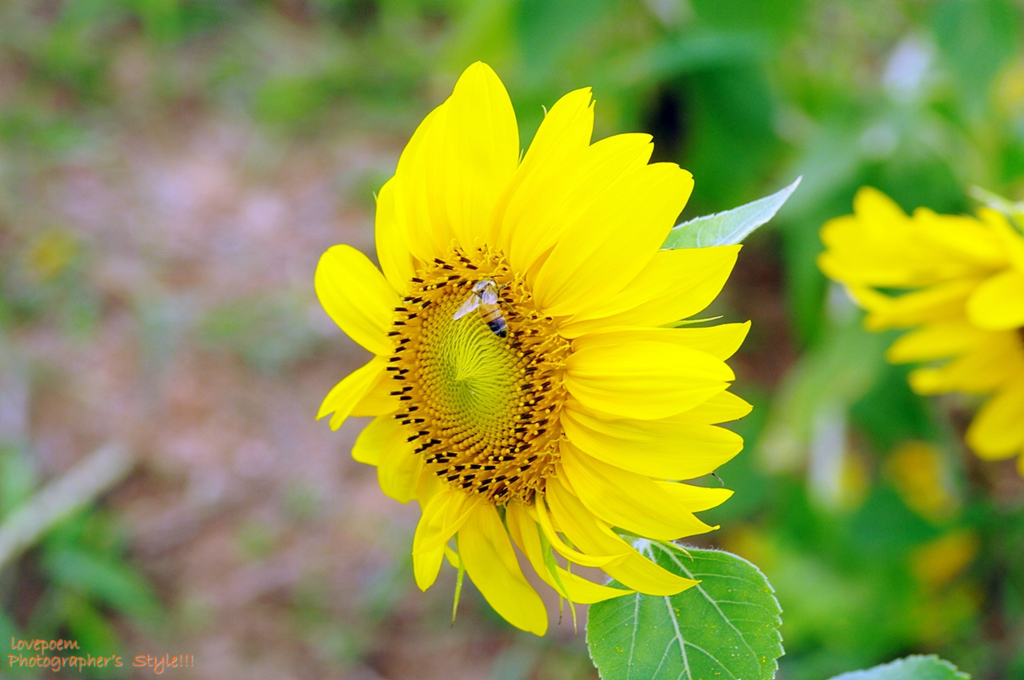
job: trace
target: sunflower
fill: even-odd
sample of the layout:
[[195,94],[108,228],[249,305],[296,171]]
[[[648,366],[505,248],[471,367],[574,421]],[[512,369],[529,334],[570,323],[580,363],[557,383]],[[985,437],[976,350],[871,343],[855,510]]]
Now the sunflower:
[[[1020,455],[1024,446],[1024,254],[1024,237],[996,210],[981,208],[977,217],[940,215],[922,207],[909,217],[893,201],[875,189],[862,188],[854,199],[854,214],[832,220],[823,227],[820,235],[827,249],[819,258],[819,266],[827,276],[846,285],[855,301],[866,310],[865,325],[869,330],[915,329],[899,338],[886,352],[891,363],[930,362],[910,373],[911,388],[920,395],[954,392],[990,395],[967,429],[966,442],[982,459],[997,460]],[[1018,457],[1018,468],[1024,476],[1024,457]]]
[[[719,505],[731,491],[682,483],[708,474],[741,451],[742,438],[716,424],[744,416],[750,405],[726,391],[734,375],[724,362],[742,343],[750,324],[667,327],[702,310],[719,293],[735,262],[739,246],[683,250],[659,250],[692,190],[692,175],[671,163],[648,163],[653,149],[649,135],[623,134],[592,143],[593,107],[589,88],[568,93],[547,112],[526,154],[521,156],[515,113],[503,84],[488,66],[476,62],[461,75],[451,96],[424,119],[400,156],[395,174],[378,193],[375,224],[376,250],[383,274],[360,252],[346,245],[333,246],[320,258],[314,284],[323,307],[344,332],[376,356],[329,391],[319,412],[336,430],[349,415],[374,416],[352,448],[356,461],[376,466],[381,490],[400,502],[418,500],[422,513],[413,540],[414,574],[420,589],[433,584],[445,557],[470,578],[493,608],[516,627],[542,635],[548,626],[544,605],[524,576],[513,543],[543,581],[571,602],[592,603],[636,591],[660,595],[676,594],[696,583],[672,574],[642,556],[619,533],[668,541],[712,530],[692,513]],[[632,591],[597,584],[571,571],[571,564],[599,568]]]

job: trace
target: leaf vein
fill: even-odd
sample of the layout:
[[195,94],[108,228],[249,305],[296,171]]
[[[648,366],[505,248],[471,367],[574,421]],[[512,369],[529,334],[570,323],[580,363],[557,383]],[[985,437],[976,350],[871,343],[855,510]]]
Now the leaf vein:
[[[698,584],[694,588],[710,603],[726,623],[739,637],[743,644],[749,651],[753,658],[757,659],[757,654],[740,630],[736,627],[720,608],[715,600]],[[671,551],[658,544],[658,546],[683,572],[687,577],[692,579],[693,576]]]
[[719,659],[709,652],[701,647],[688,641],[686,644],[703,653],[727,673],[728,673],[731,678],[736,679],[736,677]]
[[630,648],[630,655],[627,664],[627,680],[628,680],[632,672],[633,657],[636,647],[636,636],[639,625],[639,616],[640,594],[638,593],[634,594],[635,604],[633,618],[633,627]]
[[685,649],[686,642],[681,633],[675,613],[669,596],[665,596],[664,600],[678,640],[680,649],[680,654],[684,667],[684,671],[689,678],[693,678],[689,666],[689,661]]

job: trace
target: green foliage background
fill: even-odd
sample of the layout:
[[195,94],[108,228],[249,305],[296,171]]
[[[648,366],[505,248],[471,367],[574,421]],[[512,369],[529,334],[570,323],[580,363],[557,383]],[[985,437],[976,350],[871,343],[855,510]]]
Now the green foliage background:
[[[908,391],[905,368],[886,366],[881,356],[891,337],[866,334],[842,292],[831,290],[815,266],[821,223],[850,211],[853,194],[863,184],[875,185],[908,209],[924,205],[941,212],[971,211],[967,188],[975,184],[1015,199],[1024,198],[1024,69],[1022,8],[1008,0],[644,0],[300,0],[216,2],[209,0],[7,0],[0,9],[0,340],[34,324],[51,324],[72,337],[90,337],[103,313],[103,300],[82,275],[89,262],[72,228],[55,226],[24,199],[32,179],[72,157],[103,155],[105,135],[118,128],[153,129],[199,110],[250,124],[281,144],[363,134],[404,139],[471,60],[488,61],[511,92],[525,141],[531,137],[547,106],[569,89],[592,85],[597,102],[597,137],[642,129],[656,136],[656,158],[677,161],[695,175],[696,187],[684,219],[746,203],[804,176],[803,183],[775,220],[748,240],[733,280],[712,313],[755,322],[751,337],[737,359],[737,392],[755,403],[755,412],[739,424],[747,450],[718,473],[736,496],[706,518],[724,528],[707,539],[758,564],[776,588],[784,612],[782,678],[813,680],[912,653],[937,653],[978,678],[1024,678],[1024,492],[1011,467],[981,463],[964,450],[959,433],[975,403],[958,397],[926,401]],[[88,538],[92,520],[80,519],[50,536],[39,560],[20,567],[55,585],[63,606],[17,622],[0,616],[0,628],[38,625],[93,626],[95,636],[115,636],[104,617],[152,615],[147,587],[126,567],[146,611],[108,587],[124,553]],[[291,299],[282,296],[240,300],[184,325],[198,344],[232,353],[258,372],[283,374],[317,349]],[[159,357],[180,330],[172,306],[135,309],[147,353]],[[532,642],[518,642],[494,664],[494,678],[541,674]],[[367,171],[356,180],[351,199],[366,207],[389,170]],[[24,276],[31,258],[57,257],[53,276]],[[5,462],[0,498],[6,503],[21,473]],[[373,643],[347,641],[343,657],[360,658]],[[80,560],[97,560],[93,583],[83,582]],[[574,674],[589,674],[586,664],[559,661]],[[123,69],[135,61],[146,64],[139,79]],[[9,607],[19,592],[9,585],[0,595]]]

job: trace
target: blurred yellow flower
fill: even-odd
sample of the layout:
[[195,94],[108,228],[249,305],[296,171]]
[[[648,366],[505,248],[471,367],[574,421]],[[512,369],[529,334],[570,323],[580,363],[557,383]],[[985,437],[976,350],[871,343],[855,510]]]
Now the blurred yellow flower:
[[[824,274],[846,285],[854,299],[868,312],[864,323],[869,330],[915,329],[899,338],[888,350],[887,359],[892,363],[948,361],[915,369],[910,376],[911,387],[921,395],[955,391],[991,395],[975,417],[966,434],[967,444],[983,458],[994,460],[1018,456],[1024,448],[1024,347],[1021,330],[1024,325],[1024,239],[1000,213],[983,207],[977,217],[940,215],[922,207],[908,217],[893,201],[876,190],[863,187],[854,200],[855,214],[831,220],[822,228],[821,237],[827,249],[817,261]],[[1018,467],[1024,475],[1024,457],[1018,457]]]
[[906,504],[924,517],[937,522],[951,518],[957,508],[958,501],[951,491],[949,475],[939,450],[931,444],[921,441],[909,441],[896,448],[887,458],[885,464],[886,472],[897,488]]
[[26,268],[35,280],[46,281],[57,277],[73,263],[79,251],[80,246],[74,235],[67,231],[59,229],[51,229],[41,232],[32,240],[25,255]]
[[383,492],[402,502],[417,499],[423,512],[412,544],[416,582],[424,590],[434,582],[445,555],[468,574],[494,609],[515,626],[542,635],[547,629],[546,609],[522,572],[513,542],[544,581],[570,602],[591,603],[629,593],[585,580],[555,560],[600,568],[633,590],[660,595],[675,594],[695,584],[648,561],[613,529],[667,541],[713,529],[692,514],[721,504],[732,492],[679,483],[708,474],[742,449],[741,437],[715,425],[747,414],[750,405],[726,391],[734,375],[724,362],[741,345],[750,324],[673,328],[663,326],[701,311],[719,292],[735,263],[738,247],[659,251],[692,189],[691,174],[670,163],[648,163],[653,149],[649,135],[625,133],[591,144],[593,109],[589,88],[568,93],[550,109],[522,160],[515,116],[505,88],[490,67],[478,62],[463,72],[450,98],[429,114],[416,131],[377,199],[376,244],[383,275],[363,254],[345,244],[332,247],[323,255],[314,278],[318,298],[339,327],[376,356],[329,392],[319,412],[336,428],[350,415],[376,416],[357,439],[352,456],[376,467]]
[[973,562],[980,546],[980,540],[972,530],[961,530],[946,534],[916,549],[911,556],[911,567],[916,578],[927,590],[934,591],[947,585],[966,569]]

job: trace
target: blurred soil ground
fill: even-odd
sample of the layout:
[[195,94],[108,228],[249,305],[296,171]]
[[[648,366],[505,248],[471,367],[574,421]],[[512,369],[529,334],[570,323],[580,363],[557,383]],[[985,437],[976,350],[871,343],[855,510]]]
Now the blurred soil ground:
[[587,665],[582,632],[574,636],[568,616],[553,637],[573,652],[554,649],[555,642],[526,639],[497,624],[470,585],[454,627],[447,626],[454,581],[449,573],[427,596],[416,591],[407,558],[419,509],[387,499],[379,490],[374,471],[351,460],[348,452],[364,419],[353,419],[336,434],[314,418],[321,399],[334,384],[369,357],[334,326],[315,298],[311,279],[318,258],[331,244],[345,242],[372,253],[372,200],[366,180],[391,173],[404,139],[357,136],[285,142],[205,112],[187,111],[154,123],[110,125],[89,151],[22,173],[17,224],[3,225],[19,240],[53,229],[70,237],[81,256],[81,283],[93,297],[95,317],[87,331],[70,333],[59,317],[46,317],[13,333],[8,350],[31,374],[26,429],[43,478],[58,476],[87,452],[109,440],[125,441],[140,460],[137,471],[107,498],[130,536],[131,556],[156,587],[169,612],[165,626],[146,632],[123,626],[127,653],[187,653],[195,656],[195,670],[174,670],[182,678],[488,678],[497,664],[532,666],[543,653],[557,656],[554,667]]

